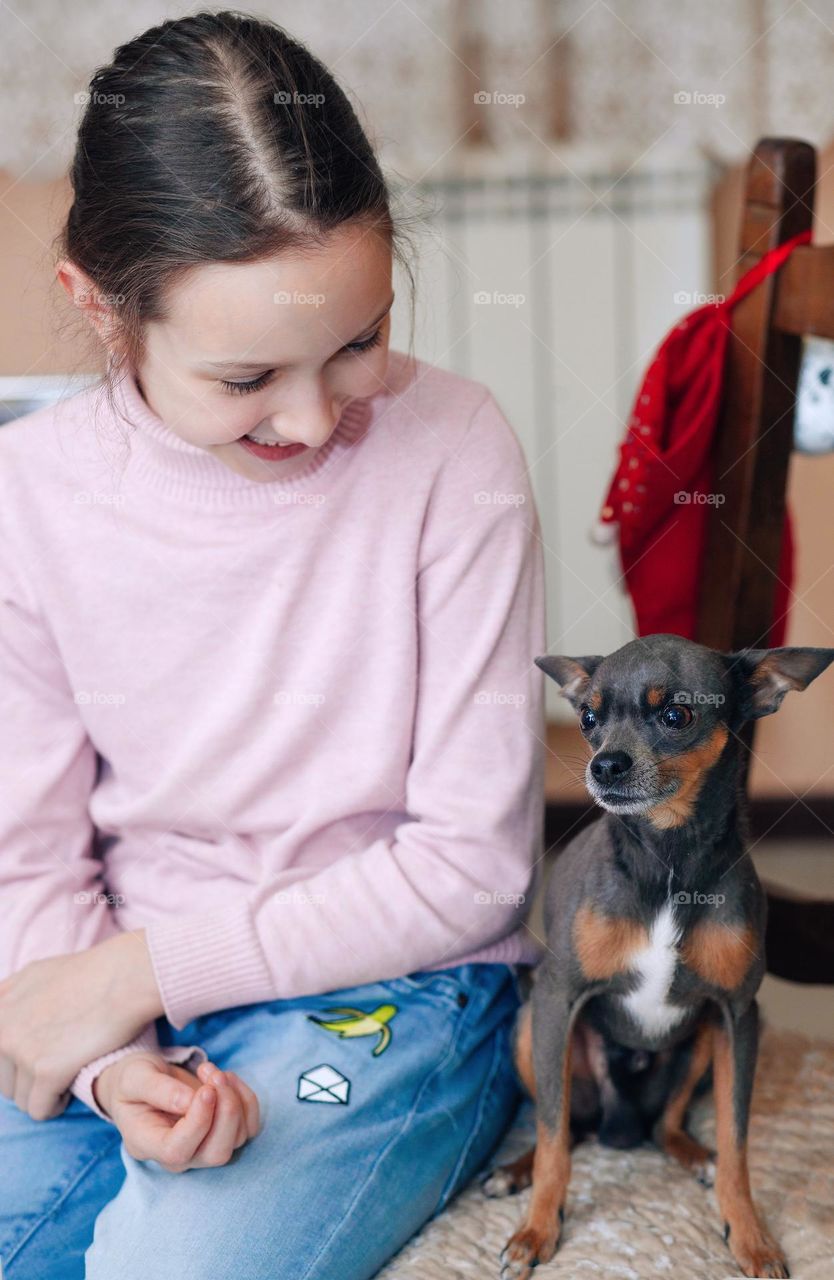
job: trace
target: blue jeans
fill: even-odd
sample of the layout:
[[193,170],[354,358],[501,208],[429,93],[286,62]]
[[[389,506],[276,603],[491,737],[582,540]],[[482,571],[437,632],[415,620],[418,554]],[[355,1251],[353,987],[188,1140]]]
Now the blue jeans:
[[[223,1166],[169,1173],[157,1161],[137,1161],[124,1150],[118,1131],[74,1097],[61,1116],[38,1123],[0,1095],[0,1256],[4,1280],[206,1280],[337,1280],[367,1280],[484,1166],[512,1120],[521,1095],[511,1061],[510,1030],[521,999],[514,968],[504,964],[468,964],[311,996],[241,1006],[197,1018],[177,1032],[163,1017],[157,1021],[160,1043],[199,1043],[219,1067],[233,1069],[253,1088],[259,1099],[262,1129]],[[344,1009],[375,1015],[360,1022]]]

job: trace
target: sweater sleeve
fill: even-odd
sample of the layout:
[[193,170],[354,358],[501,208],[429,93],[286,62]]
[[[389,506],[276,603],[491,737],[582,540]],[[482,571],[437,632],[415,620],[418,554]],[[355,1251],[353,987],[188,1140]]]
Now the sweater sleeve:
[[[96,752],[86,733],[55,640],[22,578],[14,573],[9,539],[4,535],[0,571],[0,704],[3,710],[0,732],[0,900],[3,906],[0,933],[0,980],[38,959],[86,950],[120,931],[107,899],[99,860],[95,857],[88,803],[97,772]],[[187,1061],[204,1051],[188,1045],[159,1048],[155,1024],[150,1023],[130,1043],[84,1066],[69,1089],[104,1119],[109,1119],[96,1103],[91,1086],[104,1065],[138,1049],[160,1052],[170,1061]]]
[[155,1025],[151,1023],[146,1026],[132,1041],[112,1052],[95,1059],[80,1070],[70,1086],[70,1092],[82,1101],[101,1118],[112,1123],[112,1119],[97,1103],[93,1089],[94,1083],[105,1067],[133,1053],[142,1052],[161,1055],[167,1062],[177,1064],[195,1072],[198,1065],[209,1058],[203,1047],[191,1045],[159,1046]]
[[148,943],[167,1018],[179,1029],[196,1016],[234,1005],[320,992],[396,976],[457,959],[505,938],[521,924],[541,841],[544,759],[544,696],[534,658],[545,651],[544,569],[539,520],[520,444],[493,397],[488,393],[436,474],[426,508],[415,588],[419,662],[411,759],[406,782],[406,818],[391,835],[368,842],[282,891],[264,884],[251,896],[214,911],[153,921],[147,928]]

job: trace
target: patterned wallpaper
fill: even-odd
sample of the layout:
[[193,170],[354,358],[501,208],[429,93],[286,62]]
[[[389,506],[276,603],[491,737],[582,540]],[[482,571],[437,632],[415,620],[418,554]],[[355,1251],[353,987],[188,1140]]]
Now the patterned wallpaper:
[[[633,160],[652,150],[704,148],[717,159],[738,160],[762,133],[793,134],[823,146],[834,134],[830,72],[834,58],[834,0],[262,0],[253,11],[270,17],[310,45],[351,91],[385,160],[413,180],[451,172],[490,151],[493,166],[509,163],[532,165],[571,153],[566,144],[606,148]],[[46,180],[63,174],[71,155],[75,124],[81,109],[76,100],[94,67],[109,60],[114,46],[180,10],[168,0],[133,0],[128,7],[111,0],[7,0],[0,11],[0,164],[22,179]]]

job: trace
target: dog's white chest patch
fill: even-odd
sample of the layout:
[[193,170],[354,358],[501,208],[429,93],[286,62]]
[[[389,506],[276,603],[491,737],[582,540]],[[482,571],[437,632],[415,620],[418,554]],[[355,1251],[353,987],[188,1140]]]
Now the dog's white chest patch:
[[639,977],[639,983],[631,993],[621,998],[623,1005],[644,1031],[650,1035],[661,1035],[680,1021],[685,1012],[684,1008],[668,1003],[668,995],[678,958],[677,947],[680,937],[680,929],[675,919],[672,903],[667,902],[656,916],[650,929],[648,946],[633,954],[631,967]]

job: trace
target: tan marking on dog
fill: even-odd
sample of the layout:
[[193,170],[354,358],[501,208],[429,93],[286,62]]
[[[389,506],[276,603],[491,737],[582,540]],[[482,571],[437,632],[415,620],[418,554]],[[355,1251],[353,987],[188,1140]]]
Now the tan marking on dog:
[[713,1051],[713,1027],[709,1022],[704,1022],[698,1027],[685,1077],[669,1098],[663,1113],[656,1125],[655,1139],[664,1152],[687,1169],[697,1172],[706,1168],[711,1158],[711,1153],[684,1130],[684,1123],[694,1090],[709,1066]]
[[[529,1094],[534,1100],[536,1095],[535,1075],[532,1058],[532,1007],[529,1000],[519,1011],[515,1034],[514,1059],[517,1072]],[[503,1175],[505,1185],[515,1192],[526,1188],[532,1183],[535,1147],[531,1148],[513,1161],[500,1166],[497,1171]],[[580,1076],[589,1078],[591,1074],[585,1051],[585,1034],[591,1031],[579,1016],[572,1031],[570,1063],[571,1080]]]
[[573,920],[573,939],[575,951],[584,975],[589,980],[607,979],[628,969],[633,953],[647,946],[649,942],[647,931],[643,925],[625,918],[604,916],[587,903],[580,906]]
[[716,1026],[713,1035],[713,1067],[716,1122],[717,1167],[715,1189],[722,1220],[729,1226],[729,1248],[745,1275],[754,1276],[785,1277],[789,1274],[781,1250],[760,1221],[753,1203],[750,1188],[746,1144],[739,1140],[735,1117],[734,1092],[734,1064],[732,1047],[725,1026]]
[[758,954],[758,939],[755,930],[746,924],[736,927],[706,922],[696,926],[685,940],[681,952],[682,962],[708,983],[726,990],[733,990],[739,987],[744,977]]
[[562,1065],[562,1090],[561,1109],[554,1129],[550,1129],[537,1114],[536,1141],[532,1169],[532,1190],[526,1220],[508,1241],[505,1250],[508,1260],[520,1266],[530,1267],[550,1260],[554,1255],[561,1232],[561,1217],[571,1170],[570,1137],[570,1100],[572,1041],[572,1028],[564,1047]]
[[658,773],[662,783],[676,778],[680,784],[676,795],[645,811],[647,817],[659,830],[681,826],[689,818],[706,775],[719,759],[728,738],[728,728],[719,722],[707,740],[690,751],[658,761]]
[[532,1057],[532,1007],[529,999],[519,1010],[514,1049],[514,1060],[518,1074],[531,1097],[535,1099],[535,1081]]
[[760,661],[750,674],[749,679],[750,683],[756,686],[767,683],[773,683],[785,685],[794,690],[800,690],[805,687],[798,679],[780,668],[777,659],[769,655]]
[[590,694],[586,700],[589,707],[594,711],[598,711],[602,702],[602,694],[601,690],[595,690]]
[[659,706],[663,700],[665,692],[661,687],[650,687],[647,691],[647,700],[649,705],[655,707]]

